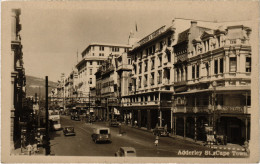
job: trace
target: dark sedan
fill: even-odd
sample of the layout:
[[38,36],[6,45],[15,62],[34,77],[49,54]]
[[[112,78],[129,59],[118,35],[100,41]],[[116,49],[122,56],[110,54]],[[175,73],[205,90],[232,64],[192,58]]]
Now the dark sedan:
[[74,127],[70,126],[66,126],[68,127],[64,127],[63,132],[65,136],[75,136],[76,135],[74,129]]

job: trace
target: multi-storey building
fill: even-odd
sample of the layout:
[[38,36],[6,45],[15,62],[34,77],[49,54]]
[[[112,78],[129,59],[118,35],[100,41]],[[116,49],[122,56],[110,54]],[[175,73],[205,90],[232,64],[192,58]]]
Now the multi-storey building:
[[173,119],[173,131],[175,135],[193,138],[196,140],[207,140],[210,134],[220,138],[227,139],[227,142],[235,143],[239,143],[250,140],[250,110],[251,58],[251,47],[249,41],[251,29],[243,25],[228,25],[227,27],[221,26],[218,28],[204,28],[197,25],[197,22],[193,21],[190,28],[179,34],[177,44],[173,46],[175,59],[174,63],[175,79],[174,88]]
[[114,118],[114,114],[117,113],[119,103],[118,105],[117,96],[118,98],[117,91],[118,87],[117,82],[117,75],[115,61],[117,57],[117,55],[110,55],[104,63],[100,67],[96,73],[96,77],[97,81],[96,85],[97,99],[101,104],[101,108],[100,108],[102,111],[101,118],[106,118],[107,120],[112,119]]
[[[80,101],[85,104],[85,103],[89,102],[90,92],[90,88],[95,87],[96,85],[96,80],[95,73],[96,73],[98,69],[105,60],[107,60],[108,56],[111,55],[120,56],[118,55],[124,52],[127,52],[130,47],[129,45],[111,44],[95,43],[91,43],[82,53],[82,58],[80,62],[75,66],[78,70],[78,82],[76,85],[79,98],[80,96]],[[94,112],[92,108],[90,112]],[[94,101],[94,98],[93,100],[90,101]]]
[[21,128],[24,124],[26,126],[27,119],[26,121],[25,117],[26,117],[23,112],[23,101],[25,98],[25,72],[23,58],[23,54],[22,49],[23,47],[21,43],[20,31],[21,29],[20,18],[19,18],[21,13],[20,9],[12,9],[11,12],[11,41],[10,58],[11,64],[10,62],[11,69],[10,67],[11,73],[11,98],[12,98],[10,103],[11,110],[10,108],[11,116],[11,149],[16,148],[20,146]]
[[97,106],[100,108],[97,108],[97,116],[104,119],[104,118],[108,120],[111,119],[118,119],[123,120],[120,116],[120,114],[123,118],[124,114],[121,111],[121,97],[127,95],[128,93],[128,83],[132,69],[131,60],[127,53],[122,53],[120,56],[116,55],[110,55],[106,61],[100,67],[96,73],[96,98]]
[[[77,82],[77,70],[73,70],[68,76],[65,80],[64,82],[65,86],[65,90],[64,92],[65,96],[66,108],[69,109],[72,107],[74,107],[78,104],[75,102],[77,102],[77,96],[76,87],[75,83]],[[80,104],[77,105],[79,105],[80,107]]]
[[137,42],[129,52],[132,61],[133,69],[131,73],[131,80],[129,81],[129,85],[127,94],[122,95],[122,105],[124,117],[132,123],[137,122],[139,127],[145,127],[148,129],[154,128],[156,125],[162,126],[166,125],[170,128],[171,102],[173,91],[173,84],[174,80],[173,71],[172,46],[174,43],[175,30],[175,26],[171,25],[170,27],[163,26],[158,29],[144,38]]

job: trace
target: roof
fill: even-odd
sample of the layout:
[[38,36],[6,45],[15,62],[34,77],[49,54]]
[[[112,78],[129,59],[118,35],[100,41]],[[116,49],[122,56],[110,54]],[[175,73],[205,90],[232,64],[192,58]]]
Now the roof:
[[81,54],[85,53],[91,46],[105,46],[118,47],[122,47],[131,48],[132,46],[131,45],[123,44],[118,44],[108,43],[104,43],[92,42],[94,43],[90,43],[87,47],[87,48],[84,49]]
[[185,41],[188,41],[188,35],[190,28],[186,30],[180,33],[179,33],[178,37],[177,44]]
[[[188,36],[190,35],[188,35],[190,31],[190,28],[188,28],[188,29],[180,33],[179,33],[178,37],[177,44],[180,43],[187,41],[188,41]],[[197,26],[196,26],[199,30],[200,31],[207,31],[212,29],[210,29],[205,27]]]

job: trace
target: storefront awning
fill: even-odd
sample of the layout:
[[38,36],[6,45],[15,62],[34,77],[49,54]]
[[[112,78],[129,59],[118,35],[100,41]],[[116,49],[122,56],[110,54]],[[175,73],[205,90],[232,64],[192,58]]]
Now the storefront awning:
[[[216,87],[216,90],[215,91],[218,93],[222,93],[227,92],[229,93],[241,91],[251,91],[251,87],[249,86],[229,86],[225,87]],[[205,89],[201,90],[190,91],[178,93],[174,93],[174,95],[177,95],[192,94],[206,92],[213,92],[214,90],[213,88],[209,89]]]

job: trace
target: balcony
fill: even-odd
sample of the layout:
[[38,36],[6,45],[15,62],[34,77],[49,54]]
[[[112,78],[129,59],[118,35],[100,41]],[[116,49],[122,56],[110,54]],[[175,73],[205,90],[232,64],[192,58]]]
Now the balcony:
[[163,84],[165,85],[169,85],[170,83],[170,79],[165,78],[164,80],[163,78]]
[[217,106],[217,110],[215,110],[221,113],[240,113],[247,114],[251,114],[251,108],[250,106],[246,107],[248,106]]
[[[219,114],[229,113],[238,114],[251,114],[251,106],[217,106],[215,112]],[[203,112],[209,113],[213,113],[211,106],[199,106],[195,107],[191,106],[177,106],[174,110],[175,113],[181,112],[182,113],[205,113]]]
[[122,70],[132,70],[132,65],[124,64],[122,64],[118,66],[117,71]]
[[165,101],[166,100],[159,102],[161,103],[161,107],[171,107],[172,105],[172,101],[171,100]]

